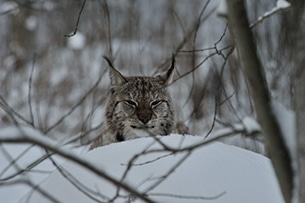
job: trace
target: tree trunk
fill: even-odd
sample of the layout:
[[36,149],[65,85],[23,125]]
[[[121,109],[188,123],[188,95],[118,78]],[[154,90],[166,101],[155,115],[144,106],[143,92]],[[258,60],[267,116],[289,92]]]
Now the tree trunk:
[[[305,62],[304,57],[303,58],[299,58],[300,60],[293,62],[299,62],[303,61],[302,63],[294,64],[294,68],[298,69],[299,68],[297,67],[302,68],[301,72],[296,71],[295,78],[295,109],[296,113],[297,135],[297,140],[298,146],[297,150],[298,158],[298,179],[299,189],[298,194],[299,202],[301,202],[305,200],[305,127],[304,123],[305,119],[305,75],[304,66]],[[303,48],[303,54],[305,50]],[[304,34],[303,37],[305,37]]]
[[250,31],[247,14],[243,0],[228,0],[227,3],[228,7],[230,27],[234,36],[235,43],[238,51],[244,73],[254,106],[257,117],[262,129],[262,132],[267,144],[270,154],[271,160],[281,188],[284,199],[287,203],[291,201],[293,185],[293,180],[291,160],[287,149],[284,143],[284,140],[278,123],[272,111],[272,108],[270,100],[270,96],[266,82],[264,71],[257,55],[256,48],[251,30]]
[[292,42],[291,49],[289,50],[292,54],[292,59],[291,57],[293,71],[292,84],[293,82],[295,92],[294,93],[294,100],[296,116],[297,149],[298,173],[298,183],[299,187],[297,192],[299,202],[304,202],[305,198],[305,127],[304,123],[305,119],[305,71],[304,69],[305,59],[304,55],[305,51],[305,30],[304,26],[305,12],[305,4],[304,0],[296,0],[291,2],[292,6],[290,13],[290,23],[291,29],[286,31],[290,33],[288,41]]

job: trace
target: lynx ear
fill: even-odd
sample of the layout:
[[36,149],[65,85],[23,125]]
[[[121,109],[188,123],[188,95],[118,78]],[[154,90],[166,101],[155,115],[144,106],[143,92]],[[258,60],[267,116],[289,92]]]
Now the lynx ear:
[[160,75],[163,80],[164,80],[164,84],[168,85],[169,84],[172,82],[174,73],[175,62],[175,58],[174,53],[172,56],[171,65],[170,67],[165,74]]
[[109,71],[109,75],[111,83],[111,87],[112,86],[120,85],[127,82],[127,80],[119,71],[115,69],[111,61],[108,57],[104,55],[103,57],[107,62],[110,68]]

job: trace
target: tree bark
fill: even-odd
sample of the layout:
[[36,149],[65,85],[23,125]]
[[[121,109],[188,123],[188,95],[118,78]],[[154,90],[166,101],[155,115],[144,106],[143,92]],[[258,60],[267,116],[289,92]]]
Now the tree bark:
[[[299,58],[299,60],[293,62],[299,62],[303,61],[302,64],[300,63],[295,64],[294,67],[295,69],[302,68],[302,71],[300,72],[297,71],[295,75],[295,102],[296,120],[297,144],[298,144],[297,148],[298,168],[298,186],[299,184],[298,193],[298,198],[300,203],[302,201],[301,200],[305,201],[305,127],[304,123],[305,119],[305,75],[304,66],[305,62],[304,59],[304,55],[303,58]],[[303,48],[303,55],[305,50]],[[303,37],[305,37],[304,34]]]
[[305,199],[305,127],[304,123],[305,119],[305,71],[304,69],[305,59],[304,55],[305,51],[305,30],[304,26],[305,12],[305,4],[304,0],[295,0],[291,2],[292,6],[289,17],[290,30],[286,30],[287,34],[287,41],[291,42],[291,48],[286,51],[290,51],[292,56],[291,57],[293,73],[292,82],[294,86],[294,109],[296,113],[296,122],[297,144],[298,174],[297,178],[299,188],[297,194],[299,202],[303,202]]
[[232,31],[235,42],[239,55],[244,73],[254,106],[257,117],[262,129],[262,132],[269,150],[272,163],[284,198],[287,203],[291,201],[293,185],[293,177],[291,161],[287,148],[284,143],[284,139],[278,123],[272,111],[272,108],[270,100],[270,96],[263,68],[257,54],[256,47],[254,41],[253,35],[250,29],[247,14],[243,0],[227,0],[229,19],[229,24]]

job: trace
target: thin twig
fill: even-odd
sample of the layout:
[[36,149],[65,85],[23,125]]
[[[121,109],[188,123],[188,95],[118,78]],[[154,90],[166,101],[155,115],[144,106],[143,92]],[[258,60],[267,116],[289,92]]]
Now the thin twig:
[[177,194],[161,193],[150,193],[147,195],[152,196],[158,196],[167,197],[183,199],[187,199],[191,200],[189,199],[196,200],[214,200],[218,199],[226,194],[225,190],[224,192],[221,192],[221,193],[214,196],[209,197],[201,196],[195,196],[185,195]]
[[[14,159],[10,156],[10,154],[6,151],[2,145],[0,145],[0,149],[2,152],[2,154],[6,155],[7,159],[11,160],[10,161],[10,165],[9,163],[5,168],[4,167],[0,174],[0,177],[2,177],[6,172],[7,171],[13,166],[17,163],[17,161],[25,155],[33,146],[34,145],[32,145],[28,147],[24,150]],[[10,179],[15,176],[21,174],[23,171],[20,173],[16,173],[16,175],[12,174],[11,176],[1,179],[3,178],[0,178],[0,181],[4,181]],[[17,170],[20,171],[22,170]]]
[[[50,156],[49,155],[49,159],[52,163],[57,169],[62,176],[71,183],[74,187],[85,195],[90,199],[91,199],[96,202],[103,203],[101,200],[96,198],[95,196],[99,196],[104,199],[107,199],[109,203],[109,198],[103,195],[102,197],[100,193],[94,191],[85,185],[75,177],[68,171],[61,166],[57,164],[57,162]],[[46,149],[46,153],[49,154],[49,153]]]
[[[4,185],[8,186],[9,185],[14,185],[19,184],[17,185],[24,184],[28,185],[34,189],[32,190],[34,190],[38,191],[41,195],[45,197],[49,200],[54,203],[60,203],[60,201],[56,199],[57,198],[53,196],[49,193],[51,192],[46,191],[39,187],[39,184],[35,185],[34,183],[27,179],[17,179],[19,180],[15,180],[9,181],[4,183],[0,182],[0,186]],[[30,198],[31,197],[28,197],[26,202],[29,202]]]
[[112,42],[111,38],[111,34],[110,19],[110,15],[109,8],[107,2],[107,0],[105,0],[101,3],[103,4],[104,17],[106,25],[107,30],[106,34],[107,38],[107,47],[108,51],[107,55],[109,56],[112,61],[113,59]]
[[[149,164],[159,160],[166,157],[173,155],[173,152],[166,154],[158,157],[154,159],[144,162],[135,164],[132,164],[132,166],[141,166]],[[121,164],[123,166],[126,164]]]
[[36,54],[34,54],[33,58],[32,65],[30,73],[29,82],[28,97],[28,102],[30,117],[31,121],[31,125],[34,126],[35,126],[33,113],[32,106],[32,82],[34,69],[36,58]]
[[185,150],[186,154],[174,165],[173,165],[169,171],[167,171],[167,173],[154,184],[147,188],[144,193],[146,193],[152,190],[162,183],[167,178],[182,164],[192,153],[192,150]]
[[[217,8],[217,6],[215,6],[206,16],[199,21],[196,21],[192,27],[184,37],[173,52],[173,54],[176,58],[176,56],[187,42],[188,42],[194,32],[195,32],[198,25],[198,24],[200,25],[208,19],[211,15]],[[158,70],[163,67],[168,63],[170,59],[167,59],[165,62],[160,64],[157,69]],[[209,4],[210,1],[207,1],[206,5]],[[205,5],[203,8],[204,11],[205,7]],[[154,74],[156,74],[155,72]]]
[[215,120],[216,122],[218,108],[217,101],[216,96],[217,98],[217,94],[216,93],[215,101],[214,112],[212,124],[209,130],[205,136],[203,137],[206,138],[211,134],[214,129],[215,125]]
[[[225,90],[222,83],[222,79],[225,66],[226,66],[228,57],[233,53],[233,51],[234,47],[231,47],[231,48],[227,55],[225,57],[222,53],[222,51],[217,51],[216,53],[222,56],[224,60],[223,64],[222,65],[220,74],[218,79],[219,83],[218,82],[217,92],[215,96],[215,101],[214,114],[212,124],[210,129],[206,135],[205,136],[206,139],[214,129],[217,117],[218,108],[219,104],[218,103],[220,95],[220,90],[222,87],[225,93]],[[221,37],[221,39],[223,38],[227,29],[227,25],[224,32],[224,33]],[[221,40],[219,40],[216,44],[215,42],[215,47],[216,49],[217,45]]]
[[16,118],[20,119],[21,120],[26,123],[26,124],[31,125],[31,122],[26,119],[20,114],[13,109],[7,102],[4,97],[0,95],[0,106],[7,114],[13,122],[15,124],[17,124],[18,123]]
[[[210,1],[207,1],[207,2],[204,6],[199,16],[196,24],[197,26],[195,28],[194,35],[193,39],[192,44],[194,51],[196,48],[196,43],[198,31],[200,27],[200,22],[203,15]],[[186,100],[184,105],[183,106],[187,103],[188,103],[194,90],[195,84],[195,71],[193,71],[192,74],[192,83],[191,88],[189,92],[189,95]],[[195,54],[193,51],[192,56],[192,69],[196,68],[195,67],[195,62],[196,56],[195,58]]]
[[178,52],[187,53],[202,52],[205,51],[213,50],[216,48],[212,47],[208,47],[208,48],[197,49],[191,50],[182,50]]
[[251,29],[255,27],[257,25],[261,23],[266,19],[272,16],[277,13],[281,12],[282,11],[288,11],[286,10],[290,9],[291,5],[287,6],[289,7],[276,7],[271,10],[267,12],[262,16],[257,19],[254,23],[250,24],[250,26],[249,26]]
[[95,84],[90,88],[76,104],[66,113],[52,125],[43,132],[46,134],[48,133],[56,127],[69,116],[70,116],[79,105],[83,103],[83,102],[87,97],[89,94],[93,92],[96,87],[97,87],[101,80],[103,76],[106,71],[104,71],[99,77]]
[[72,34],[68,34],[64,35],[64,37],[68,37],[68,38],[73,36],[76,35],[78,28],[79,23],[80,21],[81,15],[83,11],[84,7],[86,3],[86,0],[84,0],[82,4],[81,8],[78,15],[77,21],[75,27],[75,28]]
[[[120,180],[120,182],[123,182],[127,176],[128,174],[128,173],[134,165],[134,163],[139,157],[144,155],[145,154],[151,153],[148,151],[151,146],[155,144],[155,142],[154,142],[149,145],[143,150],[139,153],[135,154],[129,161],[128,164],[120,164],[122,165],[126,165],[127,167],[124,172]],[[116,198],[117,198],[121,195],[119,195],[121,188],[119,187],[117,187],[116,193],[112,199],[111,198],[111,202],[114,202]],[[149,133],[151,133],[148,130],[146,131]]]

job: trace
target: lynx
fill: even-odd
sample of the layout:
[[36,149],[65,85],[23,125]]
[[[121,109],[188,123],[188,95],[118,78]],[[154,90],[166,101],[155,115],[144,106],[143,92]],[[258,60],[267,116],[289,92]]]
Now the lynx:
[[175,60],[173,56],[171,65],[168,71],[164,74],[159,75],[155,77],[146,77],[142,76],[134,77],[125,77],[115,68],[110,60],[105,55],[104,58],[109,66],[109,73],[111,85],[111,95],[106,106],[105,118],[100,135],[95,138],[89,150],[115,142],[119,142],[123,141],[147,136],[164,135],[168,135],[174,132],[178,129],[179,133],[186,133],[187,129],[182,122],[176,123],[174,119],[174,111],[171,98],[168,92],[167,87],[172,80],[174,71]]

